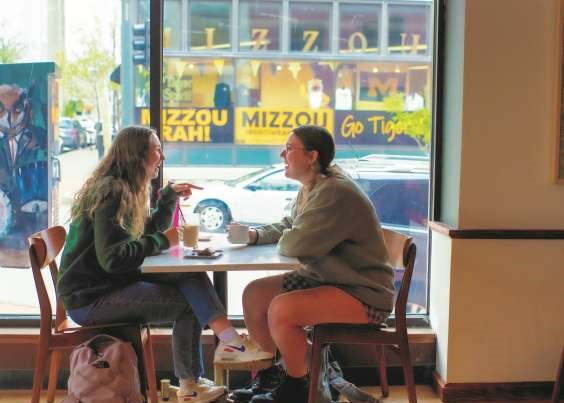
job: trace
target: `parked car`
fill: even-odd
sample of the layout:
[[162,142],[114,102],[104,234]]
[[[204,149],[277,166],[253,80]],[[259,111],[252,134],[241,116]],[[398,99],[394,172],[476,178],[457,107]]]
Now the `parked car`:
[[89,145],[94,145],[96,142],[96,134],[95,125],[96,123],[91,119],[87,117],[81,117],[78,119],[78,123],[79,121],[81,127],[84,129],[86,137],[86,144]]
[[86,132],[83,128],[78,121],[70,118],[62,118],[59,122],[59,136],[61,140],[62,144],[62,148],[72,149],[76,149],[87,146],[87,141]]
[[187,205],[183,205],[188,211],[200,213],[202,230],[213,232],[222,232],[231,220],[255,224],[262,224],[274,222],[280,220],[285,208],[295,197],[299,189],[299,183],[286,177],[282,165],[271,166],[233,180],[220,183],[211,183],[206,185],[204,190],[196,192],[187,200]]
[[[299,182],[285,177],[283,164],[278,164],[229,181],[207,184],[203,191],[195,192],[186,202],[182,202],[183,211],[200,213],[202,230],[214,232],[222,232],[231,220],[253,224],[265,224],[278,221],[282,216],[296,196],[299,189]],[[426,220],[427,198],[428,192],[423,194],[423,188],[428,187],[429,173],[412,172],[408,166],[402,173],[397,166],[394,171],[386,171],[368,164],[360,163],[353,164],[349,159],[338,163],[357,181],[373,202],[383,223],[407,226],[413,226],[417,220],[424,225],[421,220]],[[416,191],[418,196],[415,200]]]
[[[427,280],[428,232],[427,226],[429,203],[429,173],[417,173],[381,172],[365,169],[358,171],[356,180],[368,196],[376,210],[382,226],[399,232],[412,237],[417,249],[417,252],[409,295],[410,308],[413,313],[422,313],[427,305]],[[401,281],[402,273],[396,271],[395,282],[397,291]]]

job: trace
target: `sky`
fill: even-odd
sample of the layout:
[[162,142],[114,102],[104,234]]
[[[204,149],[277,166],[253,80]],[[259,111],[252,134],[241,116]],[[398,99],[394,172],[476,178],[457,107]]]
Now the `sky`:
[[[95,35],[98,43],[111,54],[113,45],[112,36],[112,26],[117,27],[116,38],[116,54],[119,58],[120,50],[121,0],[62,0],[64,4],[65,20],[65,50],[68,57],[76,56],[84,47],[84,41],[90,36]],[[24,47],[23,61],[49,61],[47,41],[48,41],[47,28],[49,23],[47,10],[49,3],[54,0],[0,0],[0,38],[6,38],[13,42],[17,42]]]
[[66,49],[69,56],[78,50],[82,49],[84,38],[91,37],[96,33],[95,37],[99,39],[99,44],[109,52],[112,52],[113,42],[113,36],[112,29],[115,27],[116,46],[115,51],[118,58],[120,53],[121,23],[121,0],[65,0],[65,18],[66,22],[65,27],[66,31],[65,35]]

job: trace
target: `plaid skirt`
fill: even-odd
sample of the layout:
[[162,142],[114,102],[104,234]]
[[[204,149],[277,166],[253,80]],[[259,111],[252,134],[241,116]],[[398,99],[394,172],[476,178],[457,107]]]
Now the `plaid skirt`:
[[[282,287],[285,292],[307,289],[318,287],[323,285],[322,283],[302,276],[296,272],[289,272],[284,274]],[[369,305],[362,303],[368,317],[369,323],[375,325],[383,323],[387,319],[391,312],[381,310]]]

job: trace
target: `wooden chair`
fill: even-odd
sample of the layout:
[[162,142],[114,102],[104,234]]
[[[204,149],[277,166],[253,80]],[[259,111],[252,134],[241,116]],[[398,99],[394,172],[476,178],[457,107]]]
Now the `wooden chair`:
[[332,324],[323,324],[315,326],[313,334],[311,380],[309,390],[309,403],[315,403],[319,380],[322,347],[327,344],[335,343],[350,344],[377,344],[378,348],[381,388],[383,397],[388,397],[389,391],[386,370],[386,363],[384,351],[384,346],[389,346],[399,355],[403,369],[408,395],[409,403],[417,403],[415,384],[411,363],[408,340],[406,318],[406,306],[416,253],[416,248],[412,238],[397,232],[384,229],[384,238],[390,257],[390,262],[394,268],[405,269],[395,305],[395,329],[372,325]]
[[58,267],[55,260],[64,246],[66,231],[62,226],[55,226],[29,236],[29,253],[32,271],[40,306],[40,337],[33,382],[32,403],[39,403],[42,387],[44,370],[48,359],[50,358],[47,401],[52,403],[55,394],[62,350],[68,350],[100,333],[108,333],[131,342],[137,353],[142,359],[144,366],[139,359],[139,372],[141,380],[142,392],[146,397],[146,386],[148,386],[150,399],[153,403],[157,403],[158,399],[153,352],[149,327],[144,325],[129,323],[112,324],[96,326],[80,326],[67,317],[65,310],[58,295],[55,303],[56,311],[55,320],[53,320],[51,300],[47,290],[41,270],[49,265],[50,276],[54,287],[56,286]]

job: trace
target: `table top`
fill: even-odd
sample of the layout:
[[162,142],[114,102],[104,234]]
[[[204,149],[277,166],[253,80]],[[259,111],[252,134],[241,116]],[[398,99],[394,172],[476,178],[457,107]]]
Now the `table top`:
[[228,242],[224,234],[214,234],[210,242],[199,242],[199,248],[211,247],[222,251],[222,255],[216,259],[202,258],[187,258],[183,256],[191,250],[180,247],[174,247],[155,256],[147,257],[141,267],[142,273],[185,272],[226,271],[278,270],[294,270],[300,267],[299,261],[295,258],[286,257],[279,254],[275,244],[263,245],[235,245]]

